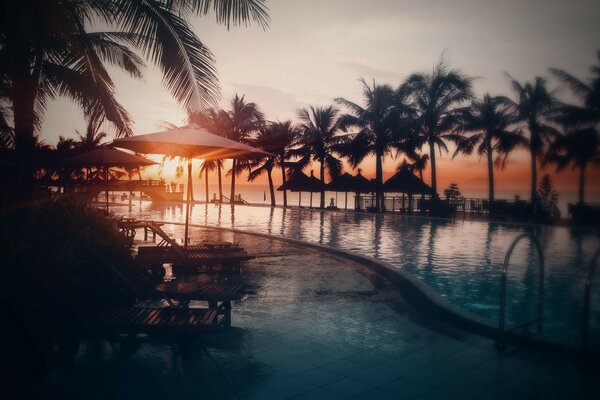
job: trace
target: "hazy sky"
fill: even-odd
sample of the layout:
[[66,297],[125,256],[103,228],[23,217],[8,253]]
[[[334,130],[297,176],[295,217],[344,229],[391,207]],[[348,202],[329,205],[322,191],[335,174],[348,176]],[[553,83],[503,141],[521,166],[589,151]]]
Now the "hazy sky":
[[[475,92],[510,95],[505,72],[522,81],[546,74],[548,66],[562,68],[581,78],[588,78],[590,66],[596,62],[596,49],[600,48],[600,2],[583,0],[568,1],[548,0],[437,0],[379,0],[365,1],[343,0],[268,0],[271,22],[267,30],[254,27],[227,29],[214,23],[212,15],[194,20],[195,31],[216,57],[224,107],[234,93],[245,94],[247,100],[257,102],[270,120],[293,119],[298,108],[308,105],[328,105],[339,96],[361,103],[360,77],[397,85],[410,73],[420,71],[429,72],[444,51],[449,65],[475,77]],[[135,134],[159,131],[163,121],[179,124],[184,123],[185,113],[161,85],[159,72],[149,64],[143,80],[133,80],[116,71],[113,75],[117,86],[118,98],[133,116]],[[55,143],[59,135],[73,136],[75,129],[84,131],[85,123],[78,109],[66,100],[59,100],[49,105],[42,136],[50,143]],[[439,164],[442,189],[458,170],[473,167],[469,177],[452,179],[465,187],[485,185],[485,165],[476,158],[457,158],[450,166],[449,155]],[[523,154],[516,154],[513,161],[499,177],[499,186],[513,178],[512,187],[526,187],[529,179]],[[388,176],[396,166],[391,159],[385,167]],[[522,182],[513,182],[518,176]]]

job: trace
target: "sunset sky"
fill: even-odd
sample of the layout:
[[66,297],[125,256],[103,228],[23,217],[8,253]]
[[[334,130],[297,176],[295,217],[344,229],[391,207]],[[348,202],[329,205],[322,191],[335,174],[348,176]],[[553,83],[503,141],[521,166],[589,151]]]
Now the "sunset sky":
[[[269,120],[295,119],[296,109],[310,105],[330,105],[335,97],[344,97],[355,102],[362,102],[359,78],[397,85],[412,72],[429,72],[444,51],[448,63],[468,75],[477,77],[474,86],[476,94],[511,95],[505,72],[521,81],[533,79],[537,75],[548,75],[547,67],[558,67],[584,79],[589,78],[589,67],[596,62],[596,49],[600,47],[600,5],[598,1],[578,0],[567,2],[563,0],[492,1],[484,0],[383,0],[365,1],[343,0],[278,0],[269,2],[271,22],[267,30],[254,27],[227,29],[214,23],[212,16],[194,19],[195,31],[216,57],[224,108],[235,93],[244,94],[247,100],[257,102]],[[165,122],[180,124],[185,122],[185,112],[161,85],[159,72],[149,65],[142,80],[134,80],[117,71],[113,73],[119,100],[133,116],[135,134],[159,131]],[[452,161],[449,153],[438,164],[439,192],[451,182],[456,182],[465,190],[485,189],[487,184],[485,164],[476,157],[467,158],[460,156]],[[55,144],[59,135],[75,137],[75,129],[84,132],[85,124],[80,111],[67,100],[60,99],[49,104],[41,137],[51,144]],[[505,171],[496,173],[498,190],[527,189],[529,182],[527,153],[514,152]],[[557,186],[564,190],[577,190],[573,173],[562,173],[555,177]],[[589,191],[600,191],[600,174],[597,168],[588,175]],[[386,177],[394,172],[401,158],[385,162]],[[366,162],[362,169],[371,176],[374,162]],[[558,83],[550,80],[552,88]]]

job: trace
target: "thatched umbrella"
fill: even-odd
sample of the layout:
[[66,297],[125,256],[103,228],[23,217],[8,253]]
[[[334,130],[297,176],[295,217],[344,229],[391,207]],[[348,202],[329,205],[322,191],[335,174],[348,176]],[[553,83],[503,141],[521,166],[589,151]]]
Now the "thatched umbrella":
[[336,192],[336,206],[337,204],[337,192],[345,192],[345,210],[347,209],[347,205],[348,193],[355,190],[355,177],[347,173],[345,173],[334,178],[330,183],[326,185],[326,190]]
[[407,166],[402,166],[400,170],[383,184],[383,188],[384,192],[389,192],[406,193],[409,197],[409,203],[412,203],[412,196],[415,194],[419,194],[433,196],[436,194],[432,188],[411,172]]
[[277,188],[278,191],[289,190],[293,192],[299,192],[299,207],[301,207],[301,192],[310,192],[311,196],[310,207],[312,207],[312,193],[321,191],[322,185],[321,181],[314,177],[312,170],[310,178],[300,170],[293,172],[285,184]]

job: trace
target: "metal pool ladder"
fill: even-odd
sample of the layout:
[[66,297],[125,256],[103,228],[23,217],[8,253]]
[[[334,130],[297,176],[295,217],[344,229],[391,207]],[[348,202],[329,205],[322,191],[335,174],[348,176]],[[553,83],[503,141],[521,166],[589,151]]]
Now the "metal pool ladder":
[[582,338],[582,347],[584,351],[586,350],[588,345],[589,329],[590,298],[591,294],[591,284],[592,278],[596,265],[598,259],[600,255],[600,247],[599,247],[592,258],[589,265],[587,269],[585,281],[584,296],[583,315]]
[[[500,351],[504,351],[506,338],[505,337],[507,332],[513,331],[526,326],[536,321],[538,334],[541,334],[543,326],[543,300],[544,278],[544,272],[545,268],[544,257],[542,247],[538,239],[535,235],[528,233],[523,233],[515,238],[511,244],[506,254],[502,270],[500,301],[499,334],[498,345]],[[538,302],[537,317],[524,323],[507,330],[505,326],[506,300],[507,271],[513,251],[517,244],[524,238],[529,238],[535,246],[537,250],[539,262],[539,275]]]

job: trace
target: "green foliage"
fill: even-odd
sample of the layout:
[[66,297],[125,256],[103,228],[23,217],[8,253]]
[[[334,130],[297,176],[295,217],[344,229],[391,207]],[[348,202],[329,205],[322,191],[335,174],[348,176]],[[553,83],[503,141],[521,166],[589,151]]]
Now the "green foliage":
[[115,274],[112,268],[118,268],[122,271],[133,271],[134,266],[130,250],[131,241],[119,232],[112,222],[106,219],[100,211],[91,209],[74,199],[63,198],[56,200],[49,197],[45,197],[40,200],[24,205],[3,205],[0,209],[0,217],[3,221],[0,227],[0,251],[2,258],[0,265],[4,279],[3,293],[10,298],[13,294],[21,297],[23,292],[40,290],[53,298],[59,297],[61,293],[54,293],[48,282],[54,280],[58,281],[67,277],[75,282],[86,295],[86,301],[107,301],[106,297],[110,299],[122,298],[121,293],[115,297],[115,293],[109,293],[109,283],[115,279]]
[[558,191],[554,190],[553,183],[551,177],[547,174],[545,174],[540,181],[538,188],[538,199],[540,203],[545,210],[553,210],[557,205],[559,196]]
[[457,200],[461,195],[461,193],[459,189],[458,184],[454,183],[451,183],[448,188],[444,189],[444,194],[447,199],[453,201]]

